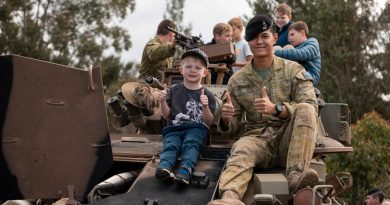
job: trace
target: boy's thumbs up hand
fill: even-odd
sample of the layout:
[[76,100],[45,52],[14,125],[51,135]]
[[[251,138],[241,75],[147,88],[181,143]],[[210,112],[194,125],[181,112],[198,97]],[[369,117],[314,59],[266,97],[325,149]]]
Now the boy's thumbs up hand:
[[153,94],[157,99],[158,100],[161,102],[166,100],[166,96],[167,96],[168,89],[166,84],[164,84],[164,90],[159,90],[155,89],[153,92]]
[[221,117],[225,124],[227,125],[233,117],[234,111],[234,107],[232,103],[231,97],[229,93],[226,93],[226,101],[223,105],[222,108]]
[[264,87],[262,89],[262,97],[260,98],[256,98],[254,103],[255,105],[255,109],[258,113],[263,114],[273,114],[276,112],[275,108],[275,104],[271,102],[267,94],[267,89],[268,88]]
[[207,107],[208,105],[208,99],[207,95],[204,94],[204,88],[202,88],[201,91],[200,96],[200,100],[203,107]]

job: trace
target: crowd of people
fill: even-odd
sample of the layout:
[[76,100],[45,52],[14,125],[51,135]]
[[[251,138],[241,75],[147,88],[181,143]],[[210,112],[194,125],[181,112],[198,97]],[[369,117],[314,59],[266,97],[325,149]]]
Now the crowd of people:
[[[208,205],[227,204],[243,204],[242,199],[250,181],[255,167],[268,168],[276,166],[285,167],[290,195],[305,187],[318,185],[319,178],[315,170],[308,168],[313,155],[317,130],[317,122],[318,110],[314,88],[319,83],[321,67],[320,47],[316,38],[310,37],[308,25],[302,21],[292,22],[291,7],[284,3],[278,5],[274,12],[274,19],[262,14],[254,16],[245,27],[243,21],[237,16],[224,23],[217,23],[213,29],[213,39],[207,45],[220,44],[228,42],[234,43],[235,53],[225,56],[222,60],[209,62],[207,55],[201,49],[191,49],[182,54],[179,71],[183,77],[183,82],[154,92],[160,104],[162,116],[167,122],[167,126],[162,130],[163,144],[159,165],[154,176],[161,181],[175,181],[182,185],[188,185],[198,159],[199,151],[209,136],[210,125],[216,121],[220,134],[237,139],[233,145],[218,185],[220,199],[211,201]],[[167,30],[166,26],[176,29],[175,23],[170,20],[163,20],[158,26],[156,36],[147,43],[143,51],[139,79],[142,80],[150,75],[162,81],[162,69],[172,66],[176,43],[173,32]],[[214,119],[216,104],[213,94],[202,84],[202,80],[210,71],[212,84],[216,83],[217,73],[208,70],[209,63],[223,63],[227,65],[227,71],[222,82],[227,88],[226,100],[222,107],[220,119]],[[367,195],[367,204],[374,199],[382,203],[384,197],[376,192]],[[174,171],[179,155],[181,159],[179,168]],[[246,118],[246,125],[242,126],[242,121],[244,114]]]

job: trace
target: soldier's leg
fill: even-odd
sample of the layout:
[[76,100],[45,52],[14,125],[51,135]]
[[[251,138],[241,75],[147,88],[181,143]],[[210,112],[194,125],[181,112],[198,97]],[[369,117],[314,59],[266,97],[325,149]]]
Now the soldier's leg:
[[318,177],[314,171],[308,169],[313,155],[317,132],[317,115],[315,109],[312,105],[305,103],[301,103],[297,105],[294,113],[292,114],[291,119],[281,139],[278,150],[278,157],[280,165],[286,165],[286,172],[289,182],[290,191],[294,192],[301,188],[300,186],[311,185],[317,181],[318,181]]
[[238,194],[240,200],[243,196],[247,189],[248,184],[252,177],[253,172],[253,168],[257,165],[261,167],[268,167],[268,166],[273,158],[272,154],[271,154],[267,145],[267,141],[253,136],[241,137],[234,145],[233,145],[230,156],[227,161],[226,168],[223,172],[220,180],[219,187],[220,193],[223,193],[227,191],[233,191]]

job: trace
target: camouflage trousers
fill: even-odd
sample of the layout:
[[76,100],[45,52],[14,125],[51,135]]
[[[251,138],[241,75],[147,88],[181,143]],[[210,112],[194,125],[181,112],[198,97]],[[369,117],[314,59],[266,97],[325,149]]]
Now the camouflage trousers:
[[286,167],[286,174],[293,170],[298,171],[302,171],[308,168],[313,154],[317,132],[317,119],[316,112],[313,106],[305,103],[299,103],[296,108],[290,119],[286,125],[277,130],[270,127],[264,128],[261,132],[245,135],[235,142],[231,150],[231,154],[227,161],[226,168],[223,172],[220,180],[219,187],[220,194],[227,190],[231,190],[239,194],[241,200],[247,189],[248,184],[252,177],[254,167],[265,168],[270,168],[274,166]]

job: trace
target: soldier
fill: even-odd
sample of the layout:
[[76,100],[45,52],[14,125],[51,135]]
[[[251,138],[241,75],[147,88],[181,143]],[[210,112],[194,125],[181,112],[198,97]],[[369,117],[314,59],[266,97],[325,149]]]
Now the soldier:
[[150,40],[146,45],[143,51],[139,78],[141,80],[149,76],[153,76],[162,82],[162,75],[161,73],[163,68],[172,67],[173,63],[173,57],[176,51],[175,46],[174,33],[166,29],[166,25],[172,28],[172,29],[176,29],[176,26],[174,22],[170,20],[162,20],[158,26],[156,37]]
[[[219,189],[222,199],[211,201],[208,205],[230,204],[243,204],[241,200],[252,177],[254,167],[267,168],[278,166],[286,167],[286,173],[290,194],[294,193],[300,189],[309,186],[313,186],[318,183],[318,174],[313,170],[308,168],[314,151],[315,139],[317,132],[317,108],[312,79],[304,75],[305,69],[298,63],[280,58],[273,54],[273,45],[276,39],[276,35],[272,30],[272,21],[267,15],[257,15],[250,20],[246,28],[245,38],[248,42],[254,57],[251,62],[238,71],[230,78],[227,88],[227,101],[222,107],[222,112],[218,127],[222,134],[231,137],[240,137],[234,144],[219,183]],[[241,126],[241,119],[246,119],[246,126]]]
[[381,205],[384,200],[384,194],[381,190],[377,188],[372,188],[374,189],[369,190],[366,196],[365,203],[368,205]]

